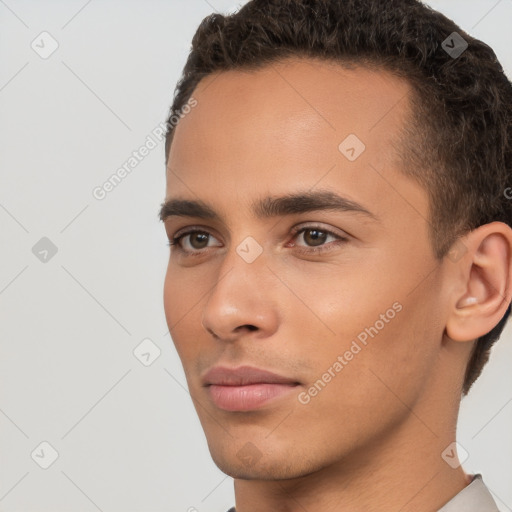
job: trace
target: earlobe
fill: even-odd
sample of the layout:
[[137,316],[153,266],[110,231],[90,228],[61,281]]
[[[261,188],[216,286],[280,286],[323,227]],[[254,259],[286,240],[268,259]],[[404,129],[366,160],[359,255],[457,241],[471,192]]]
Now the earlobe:
[[484,225],[470,232],[464,239],[464,244],[468,250],[464,257],[455,262],[446,261],[445,265],[455,265],[449,273],[454,292],[452,306],[446,323],[446,333],[453,341],[472,341],[490,332],[498,323],[504,315],[511,301],[512,265],[512,229],[506,224],[499,222],[493,222]]

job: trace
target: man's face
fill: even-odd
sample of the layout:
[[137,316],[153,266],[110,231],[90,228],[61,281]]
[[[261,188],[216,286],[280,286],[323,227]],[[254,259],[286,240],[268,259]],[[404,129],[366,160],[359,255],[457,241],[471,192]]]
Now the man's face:
[[[324,468],[337,461],[354,459],[413,419],[420,436],[429,432],[410,412],[433,389],[443,331],[442,267],[437,267],[428,238],[428,200],[426,191],[400,173],[396,150],[392,143],[408,113],[410,86],[384,72],[365,69],[348,70],[336,64],[297,59],[273,64],[255,72],[227,72],[205,78],[193,93],[198,105],[179,122],[169,156],[166,198],[205,202],[220,218],[171,215],[164,221],[169,238],[189,227],[199,232],[185,237],[171,251],[165,283],[164,302],[168,326],[185,371],[187,382],[214,461],[222,471],[238,478],[291,478]],[[251,206],[264,198],[328,191],[360,204],[368,213],[352,210],[304,210],[306,203],[292,213],[258,217]],[[253,366],[284,376],[296,384],[242,389],[203,385],[206,372],[217,365],[230,368]],[[262,391],[277,394],[273,399],[260,401]]]

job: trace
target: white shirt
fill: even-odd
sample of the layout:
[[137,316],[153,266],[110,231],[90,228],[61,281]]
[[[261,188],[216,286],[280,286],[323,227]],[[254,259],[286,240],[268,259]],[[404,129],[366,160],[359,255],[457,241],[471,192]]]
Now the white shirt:
[[490,492],[484,483],[481,474],[474,475],[470,484],[463,489],[453,498],[442,507],[438,512],[500,512]]

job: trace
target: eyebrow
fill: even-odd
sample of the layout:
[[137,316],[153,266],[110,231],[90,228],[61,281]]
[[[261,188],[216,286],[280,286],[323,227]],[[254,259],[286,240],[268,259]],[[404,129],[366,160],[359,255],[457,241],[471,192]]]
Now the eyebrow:
[[[377,216],[357,202],[341,196],[331,191],[323,190],[312,192],[308,191],[274,197],[270,196],[256,201],[252,205],[252,213],[258,218],[267,218],[304,213],[315,211],[332,211],[351,212],[361,214],[375,221],[379,220]],[[223,221],[222,216],[206,203],[200,200],[173,198],[162,203],[159,214],[160,220],[164,221],[171,216],[192,217],[211,220]]]

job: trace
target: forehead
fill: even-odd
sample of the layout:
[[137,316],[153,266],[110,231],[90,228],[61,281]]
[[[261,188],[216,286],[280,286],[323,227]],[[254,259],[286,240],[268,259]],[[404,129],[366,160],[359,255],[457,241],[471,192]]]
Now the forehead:
[[[395,128],[407,116],[410,88],[408,82],[381,69],[365,67],[345,67],[339,63],[306,58],[290,58],[269,64],[257,70],[236,70],[216,73],[201,80],[192,95],[199,104],[177,124],[175,139],[179,139],[193,131],[195,138],[207,143],[210,138],[218,143],[221,136],[236,143],[248,131],[238,132],[242,126],[255,129],[264,128],[267,135],[261,142],[282,141],[289,139],[288,131],[292,129],[292,134],[313,138],[319,130],[342,137],[344,131],[350,130],[363,138],[369,138],[375,129],[377,133]],[[216,128],[223,128],[219,133]],[[315,127],[315,133],[310,132]]]
[[[203,79],[193,93],[198,105],[181,119],[176,129],[168,160],[168,197],[200,198],[214,205],[220,193],[224,199],[240,206],[249,204],[247,199],[256,195],[288,193],[294,189],[311,189],[316,186],[328,187],[356,200],[365,196],[378,207],[386,208],[385,200],[377,192],[387,187],[385,178],[407,180],[397,173],[400,162],[396,155],[400,130],[409,115],[410,86],[407,82],[385,71],[363,67],[348,69],[337,63],[310,59],[289,59],[250,71],[231,71],[214,74]],[[421,197],[424,191],[415,190]]]

